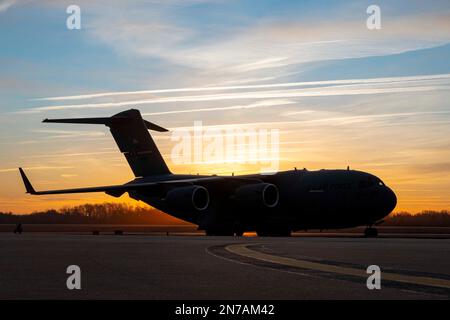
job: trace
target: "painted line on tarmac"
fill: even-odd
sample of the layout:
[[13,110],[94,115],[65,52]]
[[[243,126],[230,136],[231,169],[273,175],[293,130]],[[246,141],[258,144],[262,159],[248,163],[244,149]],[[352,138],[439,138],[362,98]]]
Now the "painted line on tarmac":
[[[301,260],[269,254],[253,250],[247,247],[254,245],[255,244],[232,244],[226,246],[225,250],[233,254],[270,263],[284,266],[297,268],[337,274],[348,276],[367,278],[368,275],[365,269],[360,269],[333,265]],[[450,280],[421,276],[416,276],[393,273],[382,271],[382,279],[405,284],[409,284],[421,286],[428,286],[446,289],[450,289]]]

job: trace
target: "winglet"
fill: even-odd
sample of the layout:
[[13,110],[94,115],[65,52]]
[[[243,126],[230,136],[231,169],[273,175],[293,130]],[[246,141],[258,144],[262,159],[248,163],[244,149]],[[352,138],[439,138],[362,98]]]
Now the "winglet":
[[24,186],[25,184],[26,191],[27,193],[32,194],[37,194],[22,168],[19,168],[20,173],[23,180]]

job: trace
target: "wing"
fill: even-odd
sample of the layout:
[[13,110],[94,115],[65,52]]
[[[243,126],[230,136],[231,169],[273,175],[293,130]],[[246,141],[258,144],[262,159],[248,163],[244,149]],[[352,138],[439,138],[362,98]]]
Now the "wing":
[[235,177],[226,177],[216,176],[180,179],[151,182],[132,182],[121,185],[117,185],[93,187],[80,188],[56,190],[40,191],[35,190],[22,168],[19,169],[27,193],[33,195],[69,194],[78,193],[83,193],[104,192],[110,195],[117,197],[128,191],[136,191],[144,189],[148,189],[153,187],[170,184],[190,183],[193,184],[207,184],[213,182],[233,181],[240,184],[245,183],[254,183],[260,181],[256,179],[250,179]]

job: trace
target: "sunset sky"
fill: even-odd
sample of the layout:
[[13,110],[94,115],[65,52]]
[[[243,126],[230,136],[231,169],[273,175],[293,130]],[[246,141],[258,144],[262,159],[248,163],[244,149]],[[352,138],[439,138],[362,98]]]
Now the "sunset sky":
[[[86,194],[34,197],[26,195],[17,168],[23,166],[37,189],[54,189],[125,183],[134,177],[106,127],[40,123],[45,118],[109,116],[130,108],[138,108],[147,120],[172,130],[192,127],[195,121],[202,121],[204,126],[223,129],[230,128],[278,129],[280,134],[280,170],[305,167],[311,170],[326,168],[350,168],[370,172],[378,176],[395,191],[398,197],[397,211],[410,211],[450,209],[450,1],[236,1],[214,0],[94,1],[78,0],[64,1],[0,0],[0,210],[21,213],[89,202],[132,201],[125,197],[117,199],[101,194]],[[259,164],[219,163],[174,164],[169,156],[174,145],[170,133],[152,133],[173,173],[190,173],[231,175],[258,172]],[[367,7],[375,3],[381,8],[381,30],[370,30],[366,27]],[[81,30],[68,30],[66,9],[71,3],[81,7]]]

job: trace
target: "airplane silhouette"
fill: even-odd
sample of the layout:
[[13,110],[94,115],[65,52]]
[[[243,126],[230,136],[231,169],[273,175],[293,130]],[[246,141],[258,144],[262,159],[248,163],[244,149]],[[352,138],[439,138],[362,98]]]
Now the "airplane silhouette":
[[120,150],[125,156],[136,178],[122,185],[117,185],[36,192],[22,168],[19,168],[27,193],[37,195],[102,192],[118,198],[127,192],[131,198],[144,202],[166,213],[199,226],[199,230],[205,230],[207,235],[241,235],[247,231],[256,231],[259,236],[289,236],[292,231],[314,229],[335,229],[359,226],[366,226],[365,236],[375,236],[379,233],[373,226],[378,224],[395,208],[397,200],[394,192],[377,177],[369,173],[353,170],[327,170],[309,171],[305,169],[285,171],[270,175],[255,174],[235,176],[199,175],[175,174],[171,173],[153,140],[148,130],[163,132],[169,131],[143,119],[138,110],[131,109],[106,118],[46,119],[42,122],[50,123],[103,124],[109,128]]

